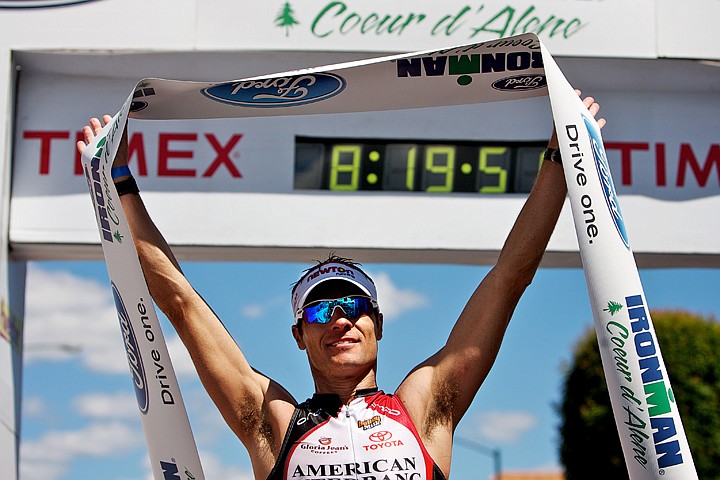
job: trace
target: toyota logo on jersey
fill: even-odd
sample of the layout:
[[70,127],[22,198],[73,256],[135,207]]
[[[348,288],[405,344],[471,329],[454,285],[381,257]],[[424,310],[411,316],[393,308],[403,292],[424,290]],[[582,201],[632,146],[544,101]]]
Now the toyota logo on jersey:
[[369,435],[369,439],[374,442],[381,442],[389,440],[392,438],[392,433],[387,431],[379,431],[377,432],[372,433],[374,434]]

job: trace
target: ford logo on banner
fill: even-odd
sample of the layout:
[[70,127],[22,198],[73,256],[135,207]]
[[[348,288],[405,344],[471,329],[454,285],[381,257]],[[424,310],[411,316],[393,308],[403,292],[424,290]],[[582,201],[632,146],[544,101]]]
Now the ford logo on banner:
[[587,118],[583,116],[584,123],[589,134],[592,150],[604,197],[617,231],[626,248],[630,249],[629,242],[622,214],[619,205],[604,147],[598,133]]
[[546,87],[547,83],[545,75],[541,74],[533,74],[531,75],[526,74],[522,75],[519,75],[503,78],[492,83],[492,88],[503,91],[510,91],[531,90]]
[[333,97],[345,89],[346,83],[344,79],[336,75],[325,73],[315,73],[264,79],[235,81],[216,85],[202,90],[203,95],[213,100],[233,105],[249,107],[275,108],[313,103]]
[[148,413],[149,401],[149,395],[147,385],[146,376],[138,343],[137,338],[132,327],[128,313],[121,296],[114,282],[111,282],[112,291],[124,341],[128,363],[133,381],[137,401],[140,411],[144,414]]

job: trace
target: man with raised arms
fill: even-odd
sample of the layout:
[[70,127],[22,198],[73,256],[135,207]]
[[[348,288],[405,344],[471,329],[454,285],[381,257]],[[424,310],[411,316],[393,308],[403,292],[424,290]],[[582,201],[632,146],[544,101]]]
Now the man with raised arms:
[[[443,348],[409,372],[394,394],[385,394],[376,384],[378,342],[383,335],[383,320],[374,283],[356,263],[334,256],[304,272],[292,291],[293,335],[299,348],[306,352],[315,386],[314,397],[300,404],[282,386],[252,368],[219,319],[185,278],[175,257],[146,210],[127,165],[128,158],[127,137],[122,140],[113,168],[113,175],[153,300],[170,320],[191,355],[200,378],[228,425],[247,448],[256,480],[319,479],[379,480],[383,479],[436,480],[449,478],[453,433],[494,362],[511,315],[526,287],[531,283],[562,208],[566,192],[562,166],[558,164],[557,137],[553,134],[534,186],[501,251],[497,263],[478,286],[456,322]],[[78,142],[80,152],[111,118],[107,116],[84,127],[84,141]],[[594,117],[599,106],[590,96],[582,101]]]

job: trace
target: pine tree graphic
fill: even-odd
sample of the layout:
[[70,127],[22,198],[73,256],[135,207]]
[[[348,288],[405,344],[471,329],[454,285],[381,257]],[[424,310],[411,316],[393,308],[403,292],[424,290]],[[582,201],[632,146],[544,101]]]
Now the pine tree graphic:
[[608,311],[611,315],[612,316],[623,308],[623,305],[617,302],[612,301],[608,301],[607,308],[603,309],[603,311]]
[[294,12],[289,2],[287,0],[284,4],[275,20],[275,25],[278,27],[284,27],[286,31],[286,37],[289,36],[289,28],[300,23],[300,22],[296,20],[294,16]]
[[117,231],[113,234],[113,237],[121,244],[124,237],[120,234],[119,230],[115,230]]

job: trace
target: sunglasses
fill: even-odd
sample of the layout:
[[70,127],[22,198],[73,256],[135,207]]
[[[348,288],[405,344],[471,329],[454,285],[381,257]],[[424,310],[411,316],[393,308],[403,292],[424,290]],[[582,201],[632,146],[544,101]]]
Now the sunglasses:
[[299,309],[296,313],[296,321],[304,320],[308,323],[313,323],[326,324],[331,321],[335,308],[338,307],[342,309],[347,319],[351,321],[358,320],[362,315],[371,315],[378,306],[371,298],[364,296],[348,296],[342,298],[330,300],[319,300],[311,303]]

